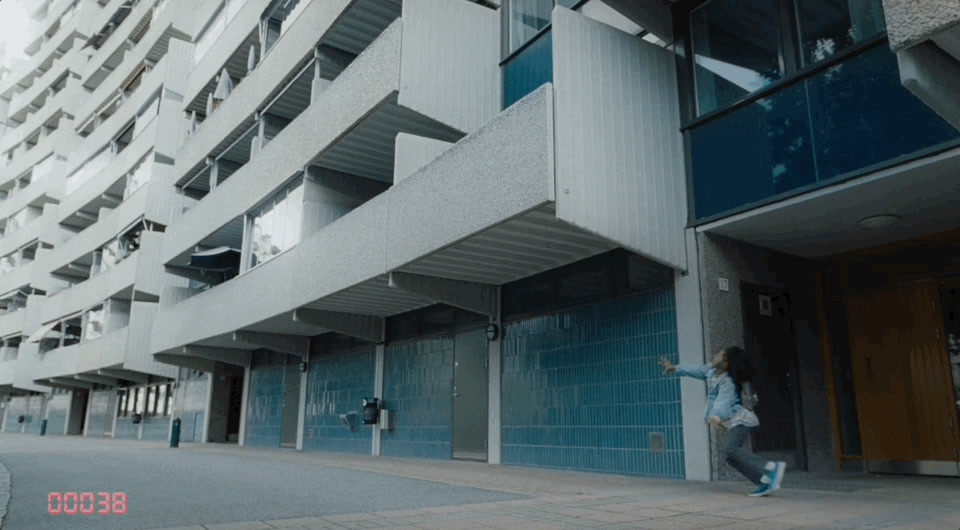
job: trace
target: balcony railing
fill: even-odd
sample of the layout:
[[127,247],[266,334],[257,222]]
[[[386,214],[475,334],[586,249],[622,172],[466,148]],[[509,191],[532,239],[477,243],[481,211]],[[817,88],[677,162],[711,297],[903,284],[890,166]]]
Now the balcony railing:
[[734,109],[702,119],[687,127],[693,188],[694,220],[699,223],[861,175],[960,144],[960,133],[926,106],[901,85],[896,56],[889,50],[886,39],[879,39],[808,73],[762,93]]

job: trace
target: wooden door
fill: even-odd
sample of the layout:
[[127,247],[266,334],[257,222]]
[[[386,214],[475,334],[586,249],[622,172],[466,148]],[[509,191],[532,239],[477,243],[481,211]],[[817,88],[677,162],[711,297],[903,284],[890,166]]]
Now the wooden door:
[[957,461],[958,434],[950,370],[941,330],[942,320],[939,309],[937,288],[933,283],[849,296],[847,302],[851,356],[864,456],[866,460],[911,462],[926,461]]

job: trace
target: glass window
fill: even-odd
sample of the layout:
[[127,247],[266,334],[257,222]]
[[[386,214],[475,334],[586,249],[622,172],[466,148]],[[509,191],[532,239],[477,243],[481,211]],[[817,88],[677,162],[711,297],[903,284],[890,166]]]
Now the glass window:
[[691,15],[691,27],[695,64],[696,89],[699,115],[705,114],[726,106],[782,78],[783,72],[780,62],[778,15],[774,0],[743,0],[737,3],[737,9],[732,9],[728,0],[713,0],[695,10]]
[[17,266],[17,261],[18,253],[14,253],[0,258],[0,275],[3,275],[13,271]]
[[127,394],[126,410],[129,415],[135,412],[134,405],[136,401],[136,396],[138,391],[137,387],[132,389],[128,389]]
[[124,191],[123,198],[125,200],[150,180],[152,172],[152,152],[138,164],[131,172],[128,176],[127,184]]
[[551,19],[551,12],[554,6],[554,0],[510,0],[509,5],[509,15],[508,26],[509,40],[508,53],[515,51],[531,39],[541,30],[549,24]]
[[143,414],[145,410],[146,388],[140,388],[136,390],[135,412],[138,413]]
[[62,346],[64,347],[74,345],[79,343],[81,339],[82,323],[81,315],[73,318],[69,319],[64,322],[64,333]]
[[249,243],[250,255],[248,268],[252,268],[295,246],[299,242],[303,195],[302,176],[297,179],[270,199],[259,209],[248,216],[250,231]]
[[173,412],[173,402],[174,396],[173,389],[168,383],[166,393],[166,402],[165,415],[171,415]]
[[826,59],[846,48],[881,34],[885,31],[885,24],[883,15],[882,0],[832,0],[834,1],[797,2],[797,12],[800,28],[804,64],[809,65]]
[[85,341],[93,340],[102,337],[104,330],[104,318],[105,314],[104,307],[102,304],[90,310],[87,314],[85,334]]
[[118,413],[122,416],[126,416],[126,408],[128,396],[128,390],[123,390],[119,397],[118,406]]

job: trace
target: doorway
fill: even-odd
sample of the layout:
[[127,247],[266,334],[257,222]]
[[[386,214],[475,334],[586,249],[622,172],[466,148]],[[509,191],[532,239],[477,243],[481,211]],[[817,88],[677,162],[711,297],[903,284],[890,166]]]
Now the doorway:
[[785,461],[789,469],[807,470],[802,419],[800,409],[800,386],[796,346],[789,294],[779,289],[747,284],[743,284],[741,290],[742,309],[744,321],[744,346],[755,370],[753,385],[759,399],[755,411],[763,428],[755,430],[753,434],[753,447],[756,452],[771,460]]
[[485,329],[478,329],[457,332],[454,343],[453,432],[452,438],[453,458],[486,461],[487,457],[488,411],[488,363],[489,347]]
[[847,295],[850,349],[864,458],[870,471],[881,472],[958,476],[960,472],[960,430],[957,418],[957,390],[953,379],[949,345],[956,312],[953,308],[955,295],[952,289],[931,280],[910,285]]
[[284,392],[281,419],[281,447],[296,447],[299,413],[300,390],[301,374],[299,368],[301,358],[297,356],[287,355],[286,364],[284,370]]
[[73,435],[79,435],[83,434],[86,421],[89,391],[84,389],[75,389],[72,393],[71,397],[68,424],[67,432],[64,434]]

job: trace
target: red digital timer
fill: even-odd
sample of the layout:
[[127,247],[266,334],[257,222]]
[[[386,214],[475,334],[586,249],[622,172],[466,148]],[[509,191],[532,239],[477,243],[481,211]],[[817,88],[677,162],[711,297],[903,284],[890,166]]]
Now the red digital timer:
[[106,514],[123,515],[127,513],[127,495],[123,492],[112,493],[101,492],[96,494],[89,492],[80,493],[70,492],[65,493],[51,492],[48,496],[48,512],[53,515],[72,515],[81,514],[85,515],[100,514]]

